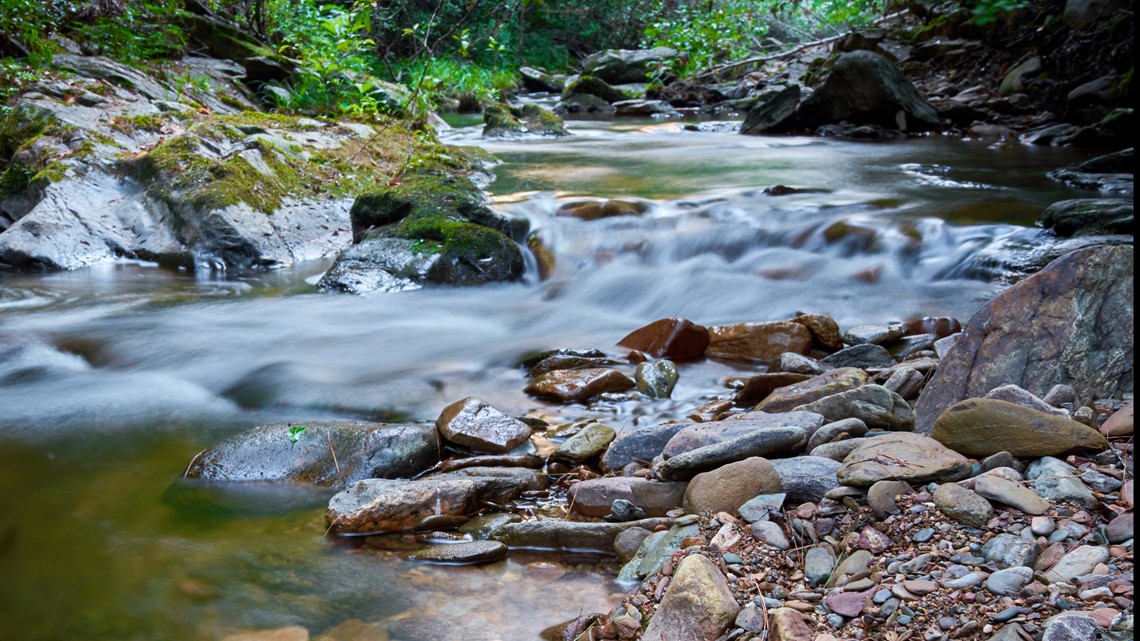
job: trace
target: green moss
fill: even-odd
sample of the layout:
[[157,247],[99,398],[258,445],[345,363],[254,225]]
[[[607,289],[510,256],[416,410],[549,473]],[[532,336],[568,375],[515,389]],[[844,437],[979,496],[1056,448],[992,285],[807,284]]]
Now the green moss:
[[413,247],[419,251],[432,252],[444,252],[475,261],[496,256],[501,252],[504,243],[511,243],[510,239],[498,232],[473,223],[455,221],[441,215],[435,216],[414,216],[406,218],[400,223],[395,232],[397,236],[420,241]]
[[24,192],[30,187],[37,173],[31,168],[21,164],[13,164],[0,174],[0,197],[6,197],[16,195]]
[[161,133],[162,127],[169,122],[161,115],[141,114],[139,115],[122,118],[115,118],[110,124],[111,128],[127,134],[131,134],[138,130],[156,133]]
[[44,108],[27,105],[16,108],[8,113],[0,125],[0,159],[10,159],[20,149],[46,134],[58,122],[53,114]]
[[[364,193],[355,201],[350,214],[354,238],[361,239],[369,230],[390,225],[411,217],[416,220],[465,220],[470,217],[480,215],[485,208],[481,193],[470,181],[461,176],[426,173],[416,173],[390,185]],[[413,232],[411,227],[401,225],[400,236],[413,239],[424,237]]]

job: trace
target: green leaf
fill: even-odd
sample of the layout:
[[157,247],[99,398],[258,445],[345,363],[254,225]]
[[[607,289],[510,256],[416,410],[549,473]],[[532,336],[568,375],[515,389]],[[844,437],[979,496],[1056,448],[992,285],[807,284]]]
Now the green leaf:
[[295,444],[302,438],[306,431],[306,426],[293,426],[288,430],[288,434],[289,440],[291,444]]

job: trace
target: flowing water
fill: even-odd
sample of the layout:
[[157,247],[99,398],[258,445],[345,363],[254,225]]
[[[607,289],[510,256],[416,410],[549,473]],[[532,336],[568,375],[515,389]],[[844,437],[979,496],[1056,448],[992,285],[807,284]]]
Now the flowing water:
[[[608,565],[521,555],[491,566],[455,568],[411,564],[392,552],[327,540],[321,506],[329,493],[290,489],[235,498],[228,512],[172,502],[167,490],[196,452],[229,435],[269,421],[353,418],[433,420],[443,406],[466,396],[479,396],[508,412],[568,420],[594,413],[619,428],[684,413],[723,392],[724,378],[758,371],[756,367],[708,362],[684,366],[673,400],[618,403],[598,409],[547,406],[523,395],[524,377],[516,362],[530,351],[555,347],[596,347],[621,355],[614,345],[626,332],[660,317],[682,316],[704,324],[785,319],[797,311],[829,313],[844,326],[938,314],[966,319],[999,288],[1003,261],[1042,240],[1032,221],[1049,202],[1078,195],[1044,177],[1046,170],[1081,159],[1072,151],[940,138],[874,143],[685,131],[676,123],[578,122],[569,139],[484,143],[474,127],[448,133],[453,142],[484,145],[503,160],[491,189],[500,212],[526,220],[558,260],[548,279],[540,280],[533,260],[525,283],[460,290],[434,289],[361,297],[320,294],[313,285],[328,263],[308,264],[269,273],[188,274],[127,262],[63,274],[0,274],[0,637],[14,639],[210,640],[244,630],[300,624],[318,635],[348,620],[413,629],[439,625],[466,639],[534,639],[540,629],[583,612],[605,610],[621,596]],[[586,222],[554,214],[559,205],[585,198],[621,198],[644,203],[645,214]],[[772,196],[763,189],[778,183],[805,191]]]

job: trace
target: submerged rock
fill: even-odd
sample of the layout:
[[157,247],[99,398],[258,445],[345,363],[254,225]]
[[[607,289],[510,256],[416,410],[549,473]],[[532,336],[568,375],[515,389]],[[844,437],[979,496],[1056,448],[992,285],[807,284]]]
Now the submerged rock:
[[534,379],[526,388],[526,393],[535,396],[565,402],[585,402],[603,393],[625,391],[635,387],[635,382],[616,370],[604,368],[586,368],[574,370],[557,370],[548,372]]
[[495,541],[471,541],[431,546],[407,555],[410,560],[432,563],[470,565],[468,564],[488,563],[500,560],[506,556],[508,549],[503,543]]

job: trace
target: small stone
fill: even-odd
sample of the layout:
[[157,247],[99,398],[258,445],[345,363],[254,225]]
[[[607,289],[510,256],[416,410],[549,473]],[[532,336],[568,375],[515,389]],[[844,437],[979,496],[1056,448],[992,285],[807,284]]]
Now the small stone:
[[780,478],[770,462],[760,457],[753,457],[726,465],[709,472],[698,474],[690,481],[684,495],[683,506],[688,513],[698,514],[704,511],[719,512],[723,511],[734,512],[748,500],[760,494],[772,494],[780,491]]
[[835,565],[836,557],[830,546],[823,545],[810,548],[804,556],[804,575],[809,585],[814,586],[821,584],[829,577]]
[[738,615],[740,608],[735,600],[724,576],[711,560],[701,555],[690,555],[683,558],[674,572],[664,597],[641,638],[644,641],[667,641],[675,639],[690,639],[694,641],[711,641],[717,638]]
[[1031,520],[1030,529],[1033,534],[1037,536],[1047,536],[1056,530],[1056,524],[1054,520],[1047,516],[1036,516]]
[[868,503],[876,517],[881,520],[890,515],[900,513],[895,500],[897,496],[910,494],[914,492],[909,484],[901,481],[889,480],[882,480],[873,484],[868,490],[867,497]]
[[705,351],[706,356],[733,359],[773,361],[786,352],[805,354],[811,346],[813,339],[811,332],[802,324],[790,321],[776,321],[760,323],[741,323],[707,327],[709,343]]
[[934,493],[933,499],[936,506],[942,513],[959,522],[971,527],[983,527],[993,515],[993,509],[988,501],[974,492],[954,483],[948,483],[939,486]]
[[1021,590],[1033,577],[1033,572],[1031,568],[1018,566],[999,570],[990,575],[985,582],[985,587],[990,593],[1000,596],[1016,596]]
[[856,546],[860,549],[867,550],[876,554],[880,553],[888,549],[893,545],[893,541],[887,535],[872,527],[867,526],[859,534]]
[[563,461],[574,465],[585,464],[598,458],[617,435],[614,429],[601,423],[590,423],[580,431],[572,436],[559,446],[551,455],[551,459],[558,461]]
[[922,528],[911,536],[911,540],[916,543],[924,543],[930,540],[936,532],[934,528]]
[[889,434],[868,438],[848,454],[842,466],[836,473],[841,484],[859,487],[868,487],[877,481],[887,479],[918,483],[933,481],[958,480],[966,477],[972,469],[968,459],[946,448],[931,438],[908,432],[894,432]]
[[626,391],[635,387],[635,383],[623,374],[615,370],[604,368],[587,368],[572,370],[559,370],[548,372],[534,379],[526,388],[526,393],[535,396],[565,402],[584,402],[605,393]]
[[762,494],[752,498],[740,507],[739,512],[740,516],[749,523],[766,520],[768,519],[770,514],[780,512],[786,499],[787,495],[782,492],[777,494]]
[[881,368],[889,367],[896,362],[884,346],[872,344],[861,344],[845,348],[824,358],[823,362],[833,367],[840,368],[854,367],[862,369]]
[[739,612],[735,620],[735,626],[754,633],[758,633],[764,630],[766,626],[766,620],[763,611],[754,604],[749,603]]
[[1032,567],[1037,558],[1038,552],[1035,542],[1027,541],[1013,534],[1002,533],[989,540],[982,548],[982,554],[985,559],[999,568],[1023,567]]
[[1115,412],[1099,426],[1100,432],[1107,437],[1124,437],[1133,435],[1133,428],[1134,414],[1133,403],[1130,402],[1120,409]]
[[458,564],[467,564],[488,563],[500,560],[506,556],[508,549],[503,543],[495,541],[472,541],[432,546],[413,553],[407,557],[411,560],[435,563]]
[[781,491],[794,503],[802,503],[810,501],[818,501],[824,497],[828,491],[838,486],[836,471],[840,467],[840,463],[828,458],[809,456],[800,456],[789,458],[776,458],[769,461],[779,476],[781,484]]
[[1109,557],[1108,548],[1101,546],[1094,546],[1084,545],[1076,548],[1066,554],[1049,570],[1044,574],[1052,581],[1059,581],[1070,582],[1076,577],[1091,573],[1098,564],[1106,562]]
[[1014,507],[1029,515],[1041,515],[1050,508],[1050,502],[1028,488],[1015,482],[993,475],[989,476],[979,476],[975,481],[974,491],[982,497],[1007,505]]
[[934,581],[926,580],[909,580],[903,582],[902,586],[910,593],[919,596],[929,594],[937,590],[938,586]]
[[636,330],[623,338],[617,343],[620,346],[645,353],[657,358],[667,358],[673,360],[689,360],[702,356],[709,344],[709,334],[706,328],[683,319],[669,318],[659,320]]
[[1012,606],[996,614],[991,619],[996,622],[1003,623],[1007,622],[1021,614],[1021,608],[1017,606]]
[[800,354],[792,352],[786,352],[780,355],[778,363],[780,371],[785,373],[815,376],[823,373],[830,369],[829,366],[816,359]]
[[475,450],[497,453],[505,453],[527,440],[531,434],[530,427],[518,420],[505,414],[484,401],[474,397],[468,397],[446,407],[437,419],[436,424],[441,436],[448,441]]
[[841,435],[846,434],[848,438],[864,436],[869,429],[863,421],[857,418],[847,418],[823,425],[809,439],[807,447],[809,451],[826,443],[833,441]]
[[637,388],[639,392],[651,398],[669,398],[679,377],[677,367],[673,362],[666,360],[641,363],[637,366],[635,379]]
[[1107,537],[1109,542],[1114,543],[1122,543],[1134,538],[1134,517],[1132,513],[1120,515],[1112,519],[1107,525]]
[[1063,613],[1050,618],[1044,623],[1044,632],[1042,636],[1042,641],[1096,641],[1099,637],[1095,619],[1085,613]]
[[750,529],[753,535],[757,540],[781,550],[785,550],[792,547],[781,527],[773,521],[758,521],[751,524]]
[[769,610],[770,635],[768,641],[814,641],[816,635],[808,624],[803,614],[796,610],[788,607]]

